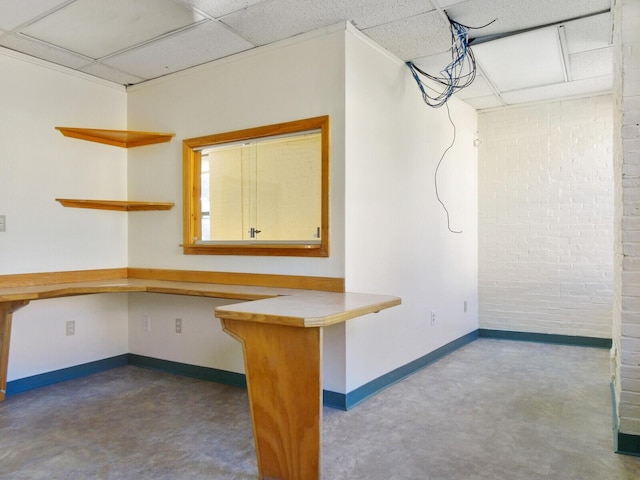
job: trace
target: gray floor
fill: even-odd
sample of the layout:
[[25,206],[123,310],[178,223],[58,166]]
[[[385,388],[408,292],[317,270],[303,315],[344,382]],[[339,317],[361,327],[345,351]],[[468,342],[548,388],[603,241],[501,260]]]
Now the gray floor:
[[[348,412],[324,409],[323,452],[323,476],[324,480],[391,479],[444,480],[515,479],[640,480],[640,458],[613,454],[612,415],[609,382],[608,350],[481,339],[459,350],[364,402]],[[257,479],[247,398],[244,390],[155,372],[134,367],[125,367],[13,396],[0,405],[0,479]]]

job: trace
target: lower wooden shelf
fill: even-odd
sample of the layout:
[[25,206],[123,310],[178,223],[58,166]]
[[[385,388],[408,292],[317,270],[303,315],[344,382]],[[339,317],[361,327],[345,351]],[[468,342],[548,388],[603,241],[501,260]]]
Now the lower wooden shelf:
[[64,207],[77,208],[99,209],[104,210],[129,211],[169,210],[174,207],[174,203],[162,202],[146,202],[128,201],[106,200],[67,199],[56,198],[55,200],[61,203]]

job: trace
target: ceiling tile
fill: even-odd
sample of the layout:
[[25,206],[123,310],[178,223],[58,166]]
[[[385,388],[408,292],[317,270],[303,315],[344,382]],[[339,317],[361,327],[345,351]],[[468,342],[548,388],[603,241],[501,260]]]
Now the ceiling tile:
[[493,95],[494,93],[492,89],[486,79],[481,75],[477,74],[473,82],[468,86],[456,93],[456,97],[463,99]]
[[497,96],[493,95],[488,96],[476,97],[463,100],[464,102],[479,110],[504,106],[504,105]]
[[92,60],[48,45],[16,34],[11,34],[0,37],[0,45],[13,50],[63,66],[71,68],[78,68],[88,65]]
[[537,85],[554,84],[565,80],[564,61],[556,27],[548,27],[502,38],[493,41],[482,43],[472,47],[476,59],[485,74],[501,92],[520,89]]
[[454,5],[464,2],[468,0],[431,0],[433,4],[437,4],[441,8],[447,8]]
[[218,22],[213,20],[158,41],[126,52],[108,59],[102,63],[143,78],[154,78],[207,62],[253,48],[253,45],[236,35]]
[[437,75],[452,62],[451,52],[448,50],[446,51],[421,57],[415,58],[411,60],[417,67],[426,72],[433,75]]
[[577,80],[613,74],[613,47],[606,48],[578,53],[570,55],[571,79]]
[[210,15],[215,18],[218,18],[262,2],[266,0],[185,0],[184,3],[191,5]]
[[69,0],[0,0],[0,28],[8,31],[12,30],[25,23],[61,5],[69,2]]
[[511,104],[545,101],[569,97],[594,94],[599,94],[611,92],[613,83],[613,75],[606,75],[606,76],[568,82],[553,85],[538,87],[503,93],[502,96],[506,103]]
[[586,15],[607,10],[611,7],[611,0],[487,0],[469,0],[462,3],[454,5],[446,10],[449,17],[459,23],[473,27],[479,27],[495,19],[497,20],[490,25],[478,30],[471,30],[469,34],[471,38],[510,32],[559,22]]
[[99,63],[93,63],[93,64],[80,68],[80,70],[88,74],[123,85],[130,85],[142,82],[147,79],[126,73]]
[[[610,0],[240,0],[77,0],[0,0],[0,46],[14,50],[121,84],[134,84],[300,34],[349,21],[380,45],[404,60],[412,60],[420,69],[437,76],[451,61],[451,36],[448,23],[441,10],[460,23],[478,27],[496,18],[496,22],[484,28],[470,30],[470,38],[503,34],[564,22],[561,34],[568,52],[571,83],[514,91],[508,95],[509,100],[541,101],[546,94],[558,98],[584,94],[590,88],[610,89],[610,74],[612,70]],[[493,95],[492,85],[480,69],[475,81],[455,95],[480,110],[500,105],[500,99]],[[101,28],[113,20],[105,8],[120,16],[126,6],[142,13],[138,18],[112,23],[104,29],[114,42],[124,40],[123,32],[133,34],[131,38],[99,52],[82,50],[91,46],[86,37],[95,38]],[[21,35],[22,29],[36,36],[47,22],[51,22],[46,40],[63,43],[67,50]],[[514,60],[499,62],[495,71],[510,71],[514,69]],[[66,22],[52,22],[64,12],[75,12],[79,16]],[[157,10],[158,5],[175,7],[168,15]],[[152,19],[148,31],[135,22]],[[115,49],[125,49],[98,59],[92,58]],[[80,50],[94,57],[73,54],[68,48]],[[521,57],[532,57],[520,47],[515,47]],[[178,19],[177,26],[165,23],[167,15],[170,21]],[[518,73],[515,78],[530,78],[528,73]],[[68,33],[71,38],[68,45],[64,39]],[[534,51],[541,46],[533,41]],[[587,15],[579,20],[567,20]]]
[[567,23],[564,28],[566,35],[568,51],[571,54],[611,46],[612,36],[611,14],[607,13]]
[[451,49],[452,41],[449,23],[436,11],[427,13],[363,30],[365,34],[403,60],[408,60],[443,52]]
[[262,2],[224,17],[223,22],[256,45],[264,45],[305,32],[311,31],[348,20],[361,30],[382,23],[387,23],[427,11],[433,10],[432,5],[421,0],[398,0],[391,2],[384,0],[325,0],[321,2],[314,0],[273,0]]
[[195,23],[205,18],[196,14],[190,9],[172,0],[137,0],[133,2],[129,0],[78,0],[24,28],[21,33],[56,46],[96,59],[109,55]]

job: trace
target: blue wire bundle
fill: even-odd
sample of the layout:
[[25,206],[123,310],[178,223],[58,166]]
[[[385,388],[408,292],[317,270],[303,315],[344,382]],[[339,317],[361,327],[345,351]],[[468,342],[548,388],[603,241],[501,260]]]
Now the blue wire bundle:
[[[452,95],[471,84],[474,80],[476,75],[476,65],[474,56],[468,41],[468,33],[471,28],[449,19],[452,38],[451,54],[452,62],[441,72],[441,76],[430,75],[417,67],[410,61],[406,63],[418,85],[422,94],[424,102],[431,107],[436,108],[443,106]],[[421,75],[441,86],[441,92],[430,86],[421,79]],[[430,94],[427,89],[435,93]]]

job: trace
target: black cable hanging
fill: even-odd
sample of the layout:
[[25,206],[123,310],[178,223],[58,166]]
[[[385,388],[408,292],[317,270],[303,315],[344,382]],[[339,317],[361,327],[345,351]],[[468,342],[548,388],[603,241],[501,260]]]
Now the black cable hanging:
[[[468,32],[472,29],[485,27],[496,21],[495,19],[482,27],[469,27],[449,19],[452,41],[451,54],[452,60],[448,66],[441,72],[441,76],[435,76],[427,73],[416,66],[410,61],[406,63],[418,85],[425,103],[434,108],[438,108],[446,104],[448,118],[453,128],[453,137],[450,144],[444,151],[438,162],[434,175],[434,181],[436,198],[446,212],[447,228],[451,233],[460,234],[462,230],[452,230],[450,222],[450,214],[445,204],[440,197],[438,188],[437,177],[439,169],[448,151],[454,146],[456,138],[456,127],[451,117],[451,113],[447,101],[455,93],[471,84],[476,76],[476,62],[468,41]],[[431,86],[421,80],[421,75],[436,85]],[[430,94],[427,90],[435,93]]]
[[446,214],[447,224],[447,229],[452,233],[458,234],[462,233],[462,230],[452,230],[450,222],[450,215],[448,210],[445,204],[441,199],[439,194],[437,178],[438,172],[441,165],[447,152],[454,146],[456,138],[456,126],[452,119],[448,103],[445,102],[448,118],[453,128],[453,136],[451,142],[442,154],[438,163],[435,170],[434,177],[434,181],[436,198],[443,208]]
[[[418,85],[425,103],[434,108],[438,108],[444,105],[450,97],[458,91],[468,86],[474,81],[476,74],[476,67],[474,55],[468,44],[468,34],[469,28],[458,23],[450,20],[450,27],[452,38],[452,46],[450,50],[452,59],[445,69],[440,72],[441,76],[435,76],[423,71],[410,61],[406,63]],[[431,86],[421,79],[420,75],[436,84]]]
[[[451,53],[451,61],[444,70],[440,71],[440,76],[432,75],[422,70],[410,61],[406,63],[418,85],[422,94],[424,102],[435,109],[443,106],[452,95],[471,84],[476,76],[476,63],[473,52],[469,45],[468,34],[469,30],[483,28],[493,23],[498,19],[479,27],[470,27],[449,19],[452,40]],[[432,86],[422,80],[421,76],[436,84]]]

